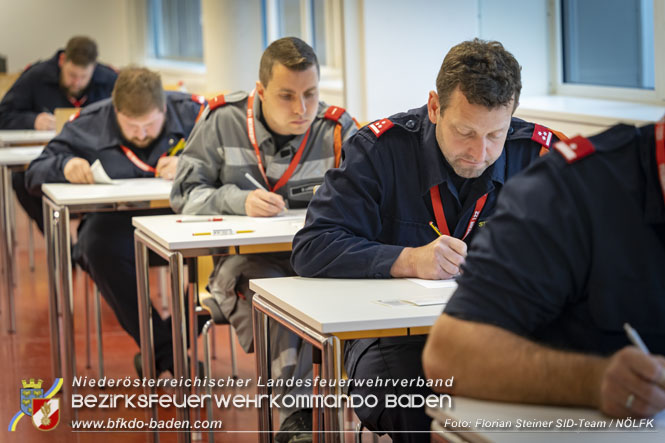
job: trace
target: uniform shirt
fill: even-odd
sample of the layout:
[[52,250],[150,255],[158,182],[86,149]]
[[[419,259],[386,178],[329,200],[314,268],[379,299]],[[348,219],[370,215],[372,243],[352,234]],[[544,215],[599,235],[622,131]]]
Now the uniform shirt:
[[465,241],[470,241],[474,232],[494,210],[497,195],[503,186],[505,180],[518,172],[539,156],[541,145],[533,141],[535,126],[513,117],[503,151],[495,163],[474,180],[462,180],[465,199],[461,202],[456,188],[452,183],[454,174],[441,153],[435,134],[435,125],[428,120],[427,107],[423,107],[389,117],[394,126],[378,137],[370,126],[363,128],[344,145],[342,168],[327,172],[323,185],[309,205],[305,226],[296,236],[293,243],[292,264],[298,274],[310,277],[359,278],[389,278],[391,267],[404,247],[417,247],[425,245],[436,239],[437,235],[428,224],[435,219],[430,196],[430,188],[438,184],[448,226],[455,237],[462,238],[472,215],[476,201],[487,192],[488,197],[475,228]]
[[630,344],[621,325],[628,321],[640,334],[652,352],[665,355],[665,210],[655,163],[653,126],[637,129],[631,126],[620,125],[590,139],[597,151],[570,164],[555,150],[508,184],[502,194],[494,217],[478,235],[466,259],[458,289],[445,308],[445,313],[462,319],[492,324],[526,337],[555,347],[593,353],[608,354]]
[[111,179],[154,177],[154,173],[140,169],[128,158],[119,146],[124,145],[130,149],[148,165],[155,167],[160,157],[166,153],[182,139],[186,139],[192,130],[203,105],[202,100],[197,97],[177,92],[166,92],[166,116],[163,130],[150,147],[144,149],[132,147],[123,140],[111,99],[106,100],[84,108],[76,119],[66,124],[60,134],[50,141],[40,156],[31,163],[26,173],[26,185],[32,194],[39,195],[42,183],[51,183],[66,182],[64,174],[64,166],[73,157],[85,158],[91,164],[98,158]]
[[[259,170],[255,151],[249,140],[247,129],[247,93],[239,92],[212,100],[192,134],[181,157],[170,199],[173,211],[191,214],[206,214],[227,213],[244,215],[247,195],[256,188],[244,175],[249,172],[261,185],[267,186]],[[291,208],[305,207],[311,198],[314,186],[321,184],[325,172],[334,166],[334,133],[336,125],[341,124],[341,139],[345,140],[357,130],[353,119],[341,108],[329,107],[320,101],[317,114],[312,124],[303,155],[287,184],[276,191],[288,202]],[[253,107],[256,139],[270,185],[274,186],[289,166],[305,135],[295,136],[277,151],[275,142],[270,132],[261,121],[261,100],[256,96]],[[325,116],[328,109],[337,109],[334,120]]]
[[64,51],[60,50],[51,59],[31,65],[20,76],[5,95],[0,103],[0,129],[33,129],[35,120],[38,114],[44,112],[54,113],[55,108],[83,107],[109,97],[110,97],[117,76],[116,71],[105,65],[97,63],[88,87],[84,91],[80,99],[82,103],[73,103],[60,87],[60,68],[58,64],[59,57]]

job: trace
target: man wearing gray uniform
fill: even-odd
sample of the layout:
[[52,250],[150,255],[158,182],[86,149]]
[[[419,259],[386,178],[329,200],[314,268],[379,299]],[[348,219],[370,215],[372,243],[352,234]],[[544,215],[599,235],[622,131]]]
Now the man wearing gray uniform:
[[[276,216],[286,208],[305,208],[312,196],[314,187],[322,183],[325,172],[339,164],[342,143],[356,131],[354,120],[341,108],[319,102],[319,67],[317,58],[311,47],[298,38],[288,37],[275,41],[265,50],[260,63],[259,80],[251,93],[240,92],[212,99],[194,130],[180,159],[171,196],[171,205],[175,211],[190,214],[235,214],[263,217]],[[216,319],[225,318],[231,322],[245,351],[253,352],[253,339],[249,279],[295,275],[289,262],[290,252],[216,257],[214,270],[210,278],[210,291],[214,297],[203,302]],[[312,347],[275,323],[271,328],[271,343],[273,378],[311,378]],[[288,441],[299,434],[285,430],[311,430],[311,417],[308,411],[296,411],[281,409],[282,432],[277,435],[277,441]],[[290,389],[289,394],[311,394],[311,388]],[[247,172],[266,189],[258,189],[246,176]]]

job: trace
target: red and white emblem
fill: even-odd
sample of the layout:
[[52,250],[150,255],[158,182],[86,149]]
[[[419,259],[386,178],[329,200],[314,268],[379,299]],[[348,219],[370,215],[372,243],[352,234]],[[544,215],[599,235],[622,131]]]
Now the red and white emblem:
[[534,127],[534,131],[532,135],[532,140],[544,146],[549,147],[552,139],[552,132],[547,128],[541,125],[535,124]]
[[37,399],[33,399],[33,413],[32,418],[33,424],[38,430],[48,431],[54,429],[58,424],[60,419],[59,406],[59,399],[53,398],[48,399],[41,398]]
[[377,138],[389,129],[394,126],[393,122],[386,118],[384,118],[373,123],[368,126],[373,132]]

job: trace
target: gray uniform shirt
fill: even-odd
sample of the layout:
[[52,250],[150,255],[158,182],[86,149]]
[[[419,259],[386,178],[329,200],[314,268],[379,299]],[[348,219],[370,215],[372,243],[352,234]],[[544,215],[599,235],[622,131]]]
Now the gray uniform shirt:
[[[224,97],[225,104],[217,107],[208,107],[195,127],[180,158],[176,175],[170,198],[172,208],[177,212],[191,214],[214,214],[223,213],[244,215],[247,195],[255,188],[244,175],[248,172],[263,185],[264,180],[259,170],[256,154],[247,134],[247,93],[239,92]],[[303,155],[293,174],[286,185],[276,191],[288,202],[291,208],[305,207],[311,198],[313,187],[322,183],[325,172],[334,166],[334,130],[339,121],[342,126],[342,140],[349,138],[356,130],[355,123],[348,113],[343,112],[337,121],[326,117],[327,104],[320,102]],[[296,136],[277,152],[273,138],[261,120],[261,100],[257,97],[254,102],[254,121],[256,138],[262,157],[262,161],[271,186],[275,184],[286,170],[301,144],[304,134]]]

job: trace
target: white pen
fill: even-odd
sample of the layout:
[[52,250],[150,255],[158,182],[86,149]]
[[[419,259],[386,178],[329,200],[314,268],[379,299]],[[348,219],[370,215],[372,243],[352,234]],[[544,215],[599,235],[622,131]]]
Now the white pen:
[[628,323],[624,323],[624,329],[630,341],[644,353],[647,355],[650,355],[650,352],[639,335],[637,331],[633,328]]
[[267,192],[268,192],[266,188],[260,183],[250,174],[247,172],[246,171],[245,176],[257,189],[261,189]]

